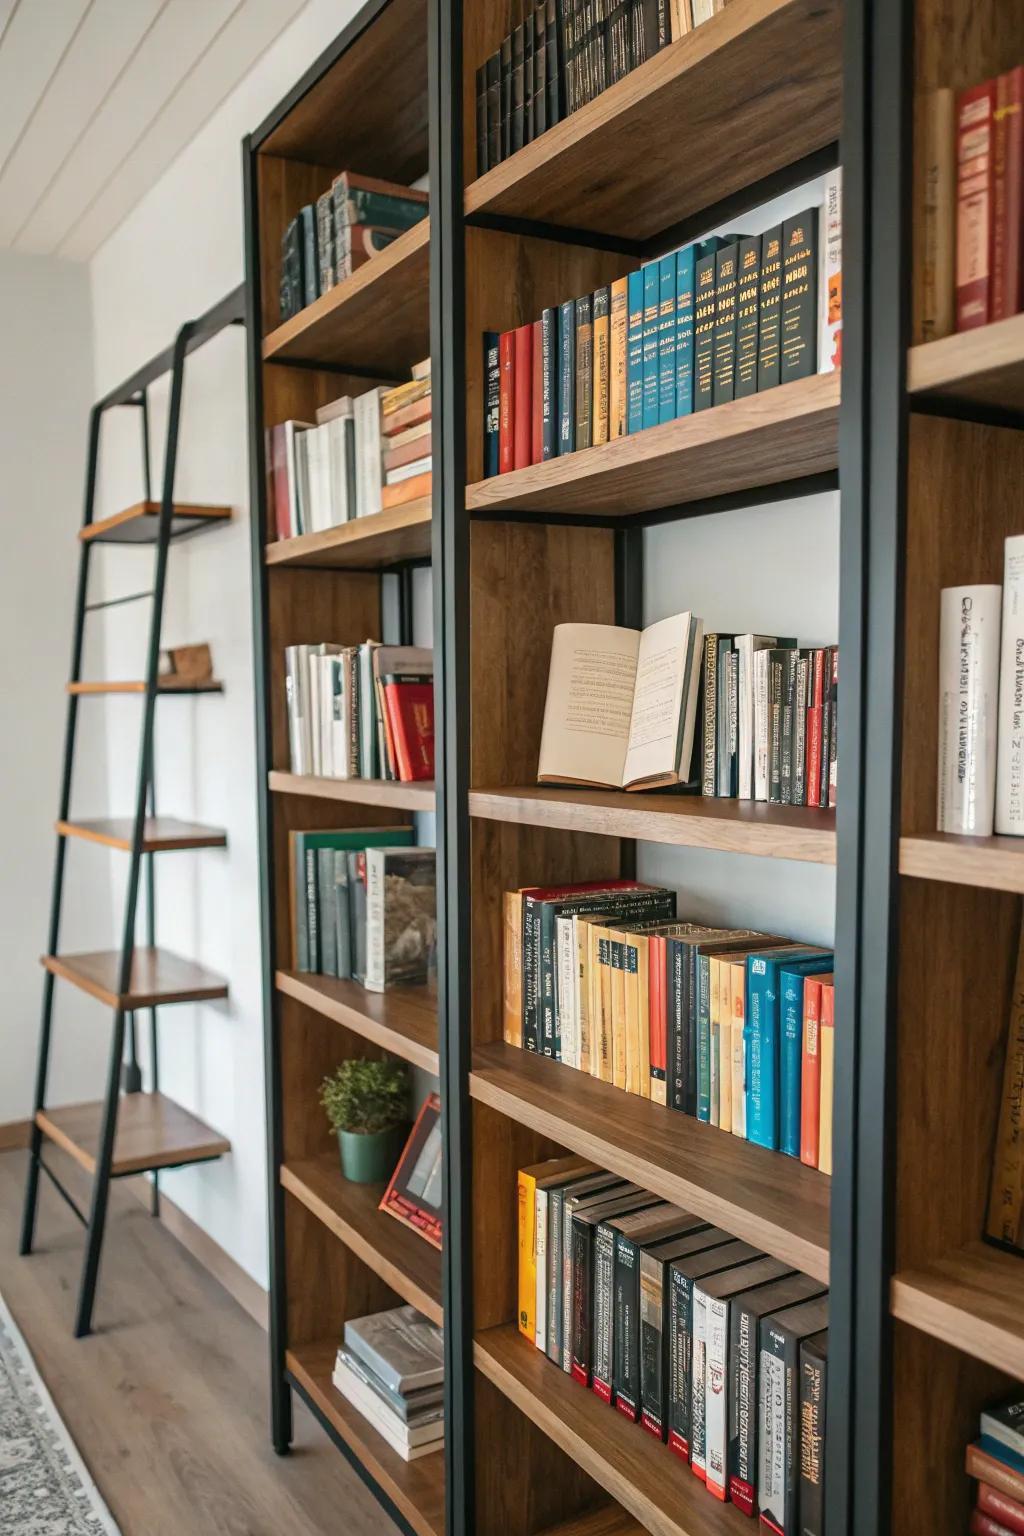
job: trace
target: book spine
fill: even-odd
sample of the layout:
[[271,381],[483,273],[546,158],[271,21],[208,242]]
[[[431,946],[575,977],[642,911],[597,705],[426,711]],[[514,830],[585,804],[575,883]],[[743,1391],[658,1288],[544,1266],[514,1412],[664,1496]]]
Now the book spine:
[[590,1385],[591,1338],[593,1311],[592,1259],[592,1228],[573,1219],[572,1228],[572,1291],[573,1303],[571,1376],[586,1387]]
[[518,1047],[523,1045],[522,938],[523,906],[521,894],[517,891],[504,892],[503,911],[504,956],[503,1037],[508,1044]]
[[842,169],[837,167],[826,179],[819,232],[821,251],[821,270],[819,287],[818,351],[817,368],[818,372],[833,372],[841,366],[842,308]]
[[757,380],[757,391],[761,392],[779,383],[781,358],[780,331],[782,283],[782,226],[775,226],[762,234]]
[[644,276],[642,268],[627,275],[627,330],[626,353],[627,407],[627,430],[630,436],[643,428],[643,338]]
[[319,973],[321,969],[321,951],[319,929],[319,909],[317,883],[316,851],[312,849],[305,849],[305,898],[306,904],[310,970],[315,973]]
[[525,82],[525,26],[521,24],[513,29],[511,41],[511,100],[510,153],[514,153],[523,147],[525,140],[525,100],[524,96]]
[[628,278],[622,277],[611,284],[610,291],[608,436],[611,441],[627,434],[627,378]]
[[666,1437],[663,1407],[663,1390],[666,1373],[665,1351],[667,1342],[664,1327],[664,1263],[641,1250],[639,1254],[639,1323],[640,1421],[644,1429],[661,1441]]
[[756,954],[748,959],[747,974],[747,1035],[745,1060],[747,1140],[777,1150],[777,1136],[775,1110],[775,1034],[771,1021],[768,993],[767,962]]
[[502,158],[501,149],[500,50],[490,56],[486,63],[487,123],[488,146],[487,155],[489,168],[496,166]]
[[668,1314],[670,1362],[667,1410],[667,1442],[670,1449],[684,1461],[689,1461],[691,1445],[692,1359],[693,1346],[692,1325],[692,1281],[673,1266],[669,1266]]
[[965,1469],[968,1476],[1019,1502],[1024,1503],[1024,1475],[1019,1474],[992,1456],[987,1455],[979,1446],[971,1445],[967,1448]]
[[711,252],[699,257],[695,263],[695,279],[694,366],[693,405],[694,411],[710,408],[713,402],[714,364],[714,335],[716,304],[715,289],[716,254]]
[[572,1342],[575,1312],[575,1299],[573,1275],[573,1225],[572,1214],[574,1201],[567,1197],[563,1200],[562,1233],[562,1275],[561,1294],[562,1316],[562,1344],[561,1367],[564,1373],[570,1374],[572,1363]]
[[819,1104],[819,1137],[818,1170],[831,1176],[833,1164],[833,1096],[834,1074],[834,990],[832,986],[823,984],[819,1033],[820,1071]]
[[816,807],[820,805],[820,787],[822,736],[822,713],[824,697],[824,648],[819,648],[812,651],[809,676],[806,733],[806,805]]
[[790,1157],[800,1157],[801,1131],[803,1018],[803,1002],[804,978],[796,973],[782,972],[780,993],[779,1138],[779,1150]]
[[543,320],[536,320],[532,326],[532,335],[531,430],[530,463],[535,464],[540,463],[544,456],[544,389]]
[[761,1521],[779,1536],[785,1536],[786,1470],[786,1372],[783,1336],[766,1321],[761,1328],[759,1399],[758,1403],[759,1425],[758,1505]]
[[704,702],[702,795],[712,797],[716,794],[717,695],[718,636],[705,636],[704,645],[703,678],[703,692]]
[[685,1031],[685,956],[683,944],[669,938],[666,942],[667,961],[666,970],[666,1017],[667,1033],[666,1042],[667,1102],[671,1108],[684,1110],[688,1088]]
[[551,127],[558,123],[564,114],[562,79],[562,28],[555,0],[546,0],[546,126]]
[[729,1396],[728,1493],[731,1501],[745,1516],[756,1517],[758,1446],[758,1317],[740,1301],[733,1307],[730,1321],[729,1374],[730,1385]]
[[536,1237],[536,1191],[535,1178],[520,1169],[517,1182],[518,1252],[518,1296],[517,1325],[520,1333],[532,1343],[535,1337],[536,1267],[535,1241]]
[[939,659],[939,721],[937,830],[950,833],[990,836],[993,832],[996,761],[996,742],[1001,594],[999,586],[947,587],[941,593]]
[[917,300],[919,318],[915,328],[915,342],[925,342],[942,338],[954,331],[954,252],[956,223],[954,93],[950,88],[940,88],[924,94],[921,104],[920,142],[922,147],[922,204],[921,253]]
[[746,1098],[744,1029],[745,1017],[745,966],[733,962],[730,992],[731,1020],[730,1062],[732,1077],[732,1134],[746,1140]]
[[499,84],[501,160],[506,160],[511,153],[512,111],[512,37],[510,33],[502,42],[499,52],[500,69]]
[[987,324],[992,313],[992,280],[991,267],[993,199],[994,117],[996,102],[996,81],[990,80],[957,94],[956,330],[961,331]]
[[671,254],[659,260],[658,357],[658,424],[673,420],[677,413],[676,394],[677,286],[676,253]]
[[736,330],[734,398],[745,398],[756,393],[760,300],[760,268],[761,236],[745,237],[739,242],[736,302]]
[[561,305],[559,311],[559,392],[558,396],[559,414],[558,447],[559,455],[573,452],[576,446],[575,415],[576,359],[576,334],[575,301],[569,300]]
[[522,1041],[524,1049],[537,1053],[540,1047],[539,957],[540,945],[540,918],[537,909],[538,904],[533,897],[525,896],[522,902],[523,923],[522,934],[522,998],[523,1002],[522,1025]]
[[616,1233],[615,1238],[613,1279],[612,1378],[614,1407],[634,1423],[639,1417],[640,1393],[640,1278],[639,1271],[640,1253],[638,1245],[622,1233]]
[[793,746],[794,740],[794,721],[796,710],[796,675],[799,658],[797,651],[788,650],[783,653],[780,725],[780,797],[783,804],[793,804],[794,768]]
[[515,358],[514,375],[513,434],[513,468],[518,469],[529,467],[532,457],[532,440],[533,326],[528,324],[517,328],[514,334]]
[[700,1287],[695,1287],[692,1296],[692,1337],[690,1375],[690,1468],[694,1475],[706,1482],[706,1395],[705,1390],[707,1370],[707,1299]]
[[484,370],[485,392],[484,433],[484,475],[486,479],[499,473],[499,452],[501,385],[501,371],[499,357],[499,335],[495,332],[484,332]]
[[782,741],[783,729],[782,716],[784,693],[784,661],[772,658],[769,668],[769,704],[768,803],[782,804]]
[[715,301],[715,319],[713,335],[713,370],[712,401],[715,406],[732,401],[735,392],[736,303],[738,281],[738,241],[731,241],[716,252]]
[[660,935],[651,935],[649,946],[648,982],[649,994],[649,1022],[650,1099],[657,1104],[667,1104],[666,1002],[665,993],[665,941]]
[[977,1504],[977,1512],[985,1516],[991,1523],[984,1536],[1005,1536],[1006,1531],[1012,1536],[1024,1536],[1024,1509],[1020,1500],[1013,1499],[981,1482],[978,1487]]
[[809,1167],[817,1167],[819,1150],[820,1071],[819,1037],[821,997],[822,991],[821,984],[811,977],[805,979],[802,1035],[800,1113],[800,1160]]
[[532,17],[528,13],[523,24],[523,144],[530,144],[535,136],[535,43]]
[[676,291],[675,408],[677,417],[687,415],[693,411],[694,381],[694,285],[695,251],[692,245],[676,252]]
[[489,168],[488,137],[487,130],[487,101],[486,66],[480,66],[476,72],[476,172],[478,177],[486,173]]
[[546,1353],[555,1365],[561,1365],[563,1316],[562,1301],[562,1237],[564,1221],[564,1188],[558,1187],[548,1191],[547,1272],[548,1297],[547,1302],[547,1330]]
[[697,1096],[696,1119],[709,1124],[711,1116],[711,1051],[710,1028],[710,959],[708,955],[698,954],[696,961],[696,983]]
[[705,1427],[705,1481],[708,1491],[724,1503],[728,1498],[727,1473],[728,1439],[727,1409],[728,1403],[728,1349],[729,1301],[709,1296],[706,1300],[705,1335],[704,1423]]
[[810,376],[817,372],[818,350],[817,328],[819,255],[818,248],[818,209],[814,207],[783,223],[783,284],[781,310],[781,347],[780,382],[784,383]]
[[558,310],[546,307],[541,316],[541,410],[542,430],[541,459],[546,460],[557,456],[559,427],[558,412]]
[[592,402],[592,441],[595,446],[609,441],[610,351],[610,290],[607,285],[596,289],[593,295],[593,379]]
[[829,659],[830,677],[828,693],[828,708],[830,724],[830,734],[828,762],[827,806],[833,810],[837,803],[838,775],[838,647],[829,647]]
[[824,1536],[824,1484],[825,1420],[827,1385],[825,1356],[804,1340],[800,1345],[798,1422],[800,1427],[799,1438],[799,1488],[800,1536]]
[[685,1071],[685,1098],[682,1107],[684,1112],[692,1117],[697,1116],[698,1075],[697,1052],[698,1046],[698,986],[697,977],[698,957],[695,945],[686,946],[686,974],[684,1000],[684,1044],[686,1064]]
[[548,1218],[548,1191],[543,1188],[536,1188],[535,1195],[535,1322],[534,1344],[542,1352],[546,1352],[547,1326],[548,1265],[547,1244]]
[[607,1403],[612,1403],[612,1365],[613,1333],[614,1231],[604,1222],[597,1227],[593,1240],[593,1317],[591,1369],[591,1383],[594,1393]]
[[533,129],[535,138],[543,134],[548,126],[548,89],[547,74],[549,66],[547,23],[547,8],[544,0],[540,0],[533,13],[534,37],[534,92]]
[[997,775],[994,826],[997,834],[1024,835],[1024,536],[1016,535],[1006,539],[1004,549],[1004,574],[1001,617],[1001,649],[999,669],[999,702],[997,740]]
[[658,394],[659,382],[658,361],[660,277],[659,262],[646,263],[642,270],[643,278],[643,318],[642,341],[643,374],[642,425],[644,429],[658,424]]
[[515,368],[515,332],[502,332],[499,338],[499,472],[504,473],[512,470],[515,463],[514,442]]

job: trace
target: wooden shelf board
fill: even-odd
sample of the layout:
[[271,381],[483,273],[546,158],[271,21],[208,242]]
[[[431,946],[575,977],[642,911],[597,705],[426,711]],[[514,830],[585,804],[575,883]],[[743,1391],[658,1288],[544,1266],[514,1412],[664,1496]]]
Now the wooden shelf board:
[[[144,694],[146,690],[145,680],[129,680],[117,681],[98,680],[70,682],[65,686],[68,693],[78,695],[133,694]],[[182,695],[223,692],[223,683],[212,679],[201,683],[181,681],[169,677],[158,679],[157,693]]]
[[1020,893],[1024,893],[1024,839],[1011,836],[970,837],[936,832],[901,837],[899,845],[899,868],[901,874],[924,879]]
[[428,496],[406,504],[347,522],[331,529],[273,542],[266,547],[266,563],[271,567],[330,569],[386,567],[400,561],[430,557],[432,504]]
[[1001,408],[1017,412],[1024,410],[1024,314],[1018,314],[1007,319],[910,348],[908,356],[908,389],[911,395],[948,399],[952,402]]
[[[478,1332],[474,1342],[475,1366],[508,1398],[654,1536],[733,1536],[743,1527],[737,1512],[713,1497],[682,1461],[636,1424],[632,1424],[558,1367],[509,1324]],[[557,1531],[588,1530],[571,1522]]]
[[[209,1160],[230,1152],[230,1142],[177,1103],[161,1093],[140,1093],[120,1096],[112,1168],[114,1176]],[[38,1111],[35,1118],[44,1135],[59,1146],[90,1174],[94,1173],[105,1104],[99,1101]]]
[[891,1310],[896,1318],[1024,1381],[1024,1258],[977,1241],[920,1270],[897,1272],[891,1283]]
[[405,782],[353,778],[349,779],[322,778],[309,775],[297,775],[281,770],[271,770],[268,776],[270,791],[284,793],[420,812],[433,812],[435,807],[434,783],[425,781]]
[[666,1107],[626,1093],[564,1065],[499,1041],[476,1048],[470,1080],[470,1096],[571,1150],[718,1225],[822,1281],[827,1281],[829,1266],[829,1179],[792,1158],[757,1146]]
[[545,1527],[539,1536],[644,1536],[645,1528],[618,1506],[613,1504],[579,1515],[550,1527]]
[[286,1352],[286,1370],[322,1423],[348,1446],[419,1536],[444,1536],[444,1452],[440,1450],[406,1463],[362,1415],[331,1385],[338,1341],[328,1340],[294,1347]]
[[109,1006],[129,1010],[185,1002],[217,999],[228,996],[228,986],[225,980],[194,962],[159,947],[137,946],[134,951],[129,991],[119,997],[117,985],[122,955],[119,950],[41,957],[41,964],[55,976],[70,982]]
[[661,50],[656,56],[473,183],[465,192],[465,212],[518,216],[642,241],[839,138],[841,103],[841,6],[838,0],[732,0],[724,12]]
[[[227,837],[223,830],[168,817],[146,818],[142,848],[146,852],[199,849],[226,846]],[[134,824],[132,817],[104,818],[80,821],[57,821],[56,830],[61,836],[94,842],[129,852],[132,847]]]
[[[157,501],[143,501],[81,528],[79,536],[83,541],[137,544],[157,542],[161,504]],[[175,503],[171,522],[171,538],[178,538],[219,526],[232,517],[231,507],[195,504]]]
[[838,463],[838,418],[841,376],[835,371],[790,383],[751,397],[695,413],[611,442],[480,481],[466,487],[467,505],[471,513],[521,511],[543,514],[599,514],[625,517],[834,470]]
[[282,1186],[294,1196],[404,1300],[442,1327],[443,1321],[441,1294],[441,1254],[431,1243],[378,1207],[386,1186],[351,1183],[342,1176],[337,1149],[330,1154],[285,1164],[279,1173]]
[[404,377],[412,365],[429,355],[429,216],[398,237],[391,245],[292,318],[279,325],[263,341],[264,362],[296,362],[374,370],[383,379]]
[[469,798],[470,814],[483,819],[620,836],[680,846],[701,847],[746,854],[826,864],[835,863],[835,811],[685,795],[637,793],[547,786],[472,789]]
[[281,970],[276,973],[276,985],[279,991],[433,1075],[439,1072],[436,989],[429,986],[396,987],[382,993],[368,991],[356,982],[320,975]]

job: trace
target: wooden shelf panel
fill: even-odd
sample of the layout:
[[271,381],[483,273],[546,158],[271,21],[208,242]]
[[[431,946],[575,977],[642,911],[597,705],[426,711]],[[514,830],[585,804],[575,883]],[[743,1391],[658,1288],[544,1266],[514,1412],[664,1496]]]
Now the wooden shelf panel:
[[422,812],[433,812],[435,808],[434,783],[425,781],[404,782],[353,778],[349,779],[322,778],[309,775],[297,775],[281,770],[271,770],[268,779],[271,791],[353,803]]
[[264,362],[299,362],[375,371],[381,379],[404,378],[413,364],[429,356],[429,218],[425,218],[358,270],[289,320],[282,323],[263,340]]
[[[83,541],[131,544],[156,542],[159,530],[160,501],[143,501],[80,529],[79,536]],[[171,537],[176,539],[220,526],[232,517],[231,507],[195,504],[175,503],[171,523]]]
[[1024,893],[1024,839],[1010,836],[970,837],[936,832],[901,837],[899,847],[899,868],[901,874],[918,878],[1020,893]]
[[350,521],[328,530],[275,541],[266,547],[266,563],[271,567],[327,569],[366,568],[385,568],[398,562],[431,556],[432,499],[425,497],[404,505]]
[[601,445],[479,481],[466,488],[467,506],[473,512],[525,511],[540,514],[599,514],[625,517],[834,470],[838,463],[838,418],[841,375],[833,372],[790,383],[751,397],[707,410]]
[[[144,694],[146,690],[145,680],[129,680],[117,681],[98,680],[70,682],[65,686],[68,694],[81,695],[134,694]],[[176,681],[172,678],[158,679],[157,694],[179,695],[211,693],[223,692],[223,683],[215,679],[200,683]]]
[[[632,1424],[563,1371],[520,1335],[514,1323],[478,1332],[474,1344],[475,1366],[510,1400],[654,1536],[735,1536],[743,1527],[738,1513],[712,1496],[681,1460],[636,1424]],[[556,1531],[589,1531],[588,1525],[571,1522]],[[631,1530],[628,1526],[609,1526],[610,1531]]]
[[274,978],[279,991],[411,1063],[436,1076],[439,1071],[436,989],[429,986],[397,987],[382,993],[370,992],[354,981],[280,969]]
[[797,1160],[747,1142],[676,1111],[629,1094],[564,1065],[499,1041],[475,1049],[470,1084],[470,1096],[571,1150],[714,1223],[824,1282],[829,1268],[829,1179]]
[[440,1450],[406,1463],[362,1416],[331,1384],[338,1342],[328,1340],[287,1350],[285,1368],[329,1433],[345,1442],[419,1536],[444,1536],[444,1452]]
[[338,1151],[329,1154],[283,1165],[280,1175],[282,1187],[297,1198],[397,1294],[441,1327],[444,1321],[441,1294],[441,1253],[421,1236],[378,1207],[386,1185],[361,1185],[346,1180],[341,1173]]
[[891,1284],[891,1308],[894,1316],[922,1331],[1024,1381],[1024,1258],[976,1241],[923,1269],[896,1273]]
[[483,819],[632,838],[681,846],[712,848],[730,852],[826,864],[835,863],[835,811],[685,795],[649,794],[543,786],[470,790],[470,814]]
[[973,404],[1019,412],[1024,411],[1024,313],[1011,318],[910,348],[908,358],[908,389],[911,395],[944,399],[960,404]]
[[611,1505],[585,1513],[551,1527],[545,1527],[539,1536],[644,1536],[645,1528],[616,1505]]
[[[114,1176],[220,1158],[231,1150],[230,1142],[177,1103],[161,1093],[140,1093],[120,1096],[112,1166]],[[90,1174],[94,1173],[105,1104],[97,1102],[37,1111],[36,1125]]]
[[509,215],[644,240],[839,138],[841,104],[841,6],[838,0],[733,0],[724,12],[680,39],[466,188],[465,212]]
[[[146,818],[142,848],[144,852],[187,850],[226,846],[227,839],[225,831],[170,817]],[[128,852],[132,848],[134,821],[129,817],[117,818],[104,818],[81,821],[58,821],[55,826],[59,835],[93,842]]]
[[224,979],[194,962],[159,947],[137,946],[134,951],[129,992],[119,996],[117,989],[121,959],[119,950],[41,957],[41,964],[55,976],[70,982],[109,1006],[128,1010],[179,1003],[218,999],[228,996],[228,984]]

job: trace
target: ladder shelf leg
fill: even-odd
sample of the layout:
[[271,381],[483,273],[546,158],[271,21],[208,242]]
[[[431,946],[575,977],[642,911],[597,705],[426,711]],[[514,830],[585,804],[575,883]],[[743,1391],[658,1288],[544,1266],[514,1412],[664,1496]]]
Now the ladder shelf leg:
[[93,1310],[109,1195],[109,1190],[118,1112],[121,1060],[124,1046],[125,1012],[119,1007],[116,1013],[111,1045],[105,1105],[95,1168],[85,1255],[80,1286],[74,1336],[78,1339],[91,1333]]

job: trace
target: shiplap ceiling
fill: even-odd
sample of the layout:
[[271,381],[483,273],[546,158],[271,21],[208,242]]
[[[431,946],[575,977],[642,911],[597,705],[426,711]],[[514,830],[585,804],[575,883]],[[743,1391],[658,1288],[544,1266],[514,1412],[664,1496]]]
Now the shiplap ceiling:
[[0,0],[0,247],[86,260],[102,244],[299,10],[306,0]]

